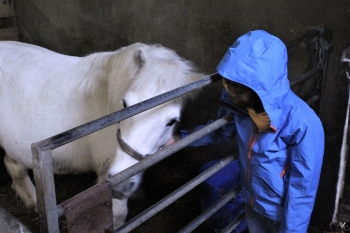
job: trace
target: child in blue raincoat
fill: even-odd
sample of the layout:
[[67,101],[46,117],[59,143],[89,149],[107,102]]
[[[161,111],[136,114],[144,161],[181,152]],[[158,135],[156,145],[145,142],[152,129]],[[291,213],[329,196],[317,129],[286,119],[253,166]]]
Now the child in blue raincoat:
[[[241,181],[247,222],[250,233],[292,233],[303,233],[307,231],[315,200],[320,176],[324,150],[324,131],[320,120],[313,110],[290,89],[287,66],[288,59],[286,47],[280,39],[262,30],[256,30],[239,37],[228,50],[217,67],[218,72],[223,78],[224,89],[220,99],[226,103],[242,109],[246,114],[234,114],[234,120],[228,124],[195,142],[191,146],[200,146],[232,140],[235,135],[238,142]],[[218,119],[228,114],[231,110],[219,109]],[[182,131],[182,137],[186,137],[187,131]]]

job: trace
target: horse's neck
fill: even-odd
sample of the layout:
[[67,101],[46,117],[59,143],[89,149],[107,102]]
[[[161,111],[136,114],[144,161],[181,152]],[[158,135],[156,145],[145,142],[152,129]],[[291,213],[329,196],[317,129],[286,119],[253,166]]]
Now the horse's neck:
[[129,71],[122,66],[122,62],[118,52],[101,52],[99,53],[92,54],[84,58],[84,62],[82,63],[88,64],[89,67],[86,73],[87,78],[86,81],[87,88],[91,91],[95,92],[95,96],[98,96],[106,102],[107,113],[115,111],[121,108],[121,101],[130,83],[131,79],[129,76]]

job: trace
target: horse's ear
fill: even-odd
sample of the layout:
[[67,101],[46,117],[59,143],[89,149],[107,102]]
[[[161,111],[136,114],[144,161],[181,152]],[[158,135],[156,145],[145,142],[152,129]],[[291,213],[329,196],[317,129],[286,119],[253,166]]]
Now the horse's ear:
[[146,55],[145,51],[141,48],[136,52],[135,61],[136,62],[138,66],[138,70],[140,70],[144,65],[146,61]]

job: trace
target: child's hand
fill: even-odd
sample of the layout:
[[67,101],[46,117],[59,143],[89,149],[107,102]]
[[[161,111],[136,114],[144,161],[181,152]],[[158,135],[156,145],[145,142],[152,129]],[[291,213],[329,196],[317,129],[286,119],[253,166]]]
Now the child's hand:
[[168,146],[182,139],[181,134],[174,134],[164,146]]

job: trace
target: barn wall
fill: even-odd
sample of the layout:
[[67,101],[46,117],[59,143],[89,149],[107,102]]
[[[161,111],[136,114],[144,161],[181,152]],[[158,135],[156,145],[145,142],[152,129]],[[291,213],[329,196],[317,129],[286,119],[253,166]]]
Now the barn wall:
[[0,40],[11,40],[18,41],[18,34],[19,34],[17,25],[16,24],[16,20],[14,8],[14,2],[12,1],[2,1],[4,2],[0,2]]
[[[311,1],[297,0],[293,1],[283,0],[257,1],[237,0],[206,0],[198,1],[146,0],[142,1],[130,0],[107,0],[103,1],[81,0],[72,1],[52,0],[15,0],[15,7],[21,40],[30,43],[40,45],[59,52],[72,55],[83,55],[98,51],[111,50],[136,42],[153,43],[158,43],[173,49],[184,58],[194,61],[204,71],[210,73],[215,72],[215,68],[228,47],[239,36],[250,30],[259,29],[264,29],[279,37],[285,42],[289,41],[302,35],[314,27],[323,25],[333,31],[332,46],[320,114],[326,133],[326,150],[320,186],[312,219],[312,225],[323,227],[330,223],[333,211],[343,123],[345,114],[347,83],[341,74],[343,67],[340,60],[343,49],[349,46],[350,30],[349,19],[350,1],[346,0],[331,1],[317,0]],[[208,117],[213,118],[216,112],[216,104],[220,91],[220,85],[214,85],[205,95],[201,95],[186,111],[185,125],[189,127],[205,122]],[[293,67],[290,71],[291,76],[298,74],[305,69],[305,62],[298,64],[298,57],[294,56]]]

